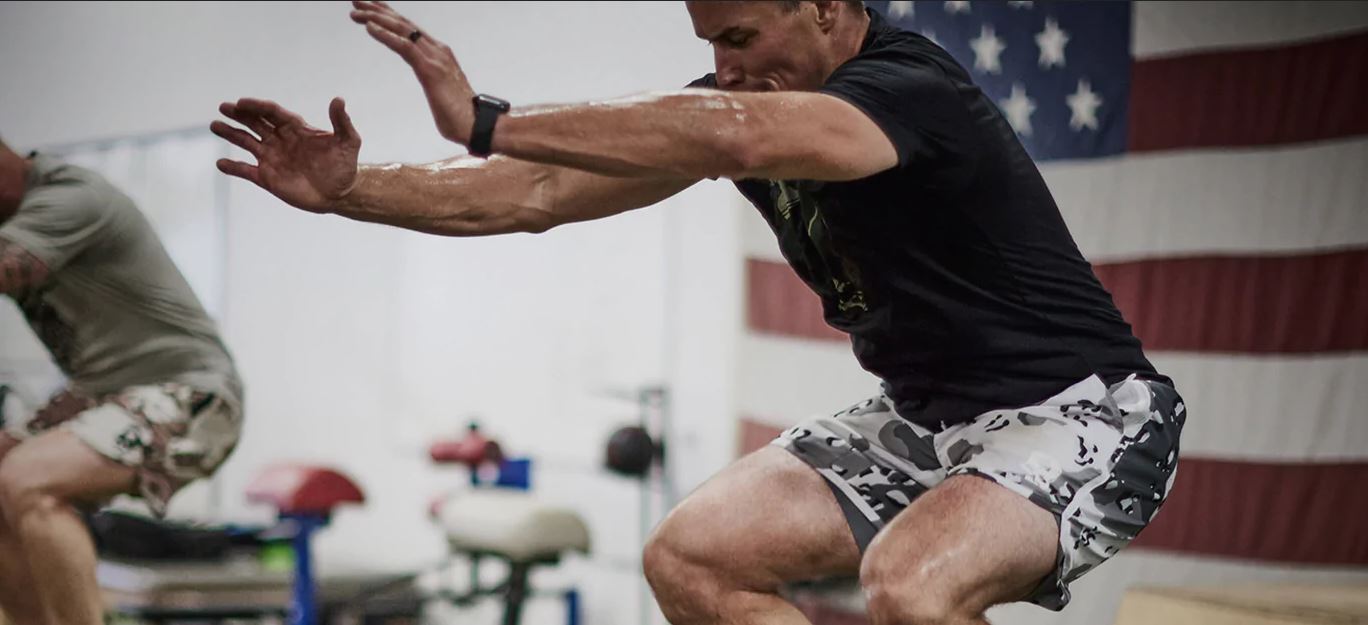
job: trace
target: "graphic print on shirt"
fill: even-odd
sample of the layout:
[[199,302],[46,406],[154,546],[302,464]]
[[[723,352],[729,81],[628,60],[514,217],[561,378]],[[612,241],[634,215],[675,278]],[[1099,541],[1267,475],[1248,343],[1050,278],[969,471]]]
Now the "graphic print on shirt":
[[777,236],[781,250],[799,276],[821,297],[827,310],[827,317],[833,321],[853,322],[870,310],[858,269],[853,262],[836,251],[830,232],[815,194],[823,183],[816,182],[769,181],[775,214],[766,216]]

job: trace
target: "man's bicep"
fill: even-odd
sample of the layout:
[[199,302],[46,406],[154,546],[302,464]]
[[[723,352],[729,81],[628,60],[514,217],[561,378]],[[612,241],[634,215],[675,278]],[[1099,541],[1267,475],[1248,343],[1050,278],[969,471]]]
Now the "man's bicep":
[[0,236],[0,293],[11,295],[39,286],[47,280],[49,273],[47,265],[37,257],[21,246]]
[[864,178],[899,165],[899,153],[890,137],[867,113],[844,99],[821,93],[803,92],[781,92],[769,94],[748,94],[742,97],[754,114],[752,125],[744,135],[745,169],[737,178],[829,180],[838,181]]
[[850,178],[863,178],[897,166],[902,161],[895,134],[867,111],[848,100],[828,94],[818,93],[811,96],[820,100],[824,118],[830,122],[830,127],[826,129],[826,138],[833,147],[837,158],[851,165]]

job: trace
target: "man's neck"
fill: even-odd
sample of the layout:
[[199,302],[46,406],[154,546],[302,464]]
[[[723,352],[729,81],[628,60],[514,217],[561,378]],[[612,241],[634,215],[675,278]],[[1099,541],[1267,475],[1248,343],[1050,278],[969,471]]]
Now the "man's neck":
[[828,76],[838,67],[857,55],[861,49],[872,23],[868,14],[861,10],[857,15],[847,21],[840,27],[842,31],[837,38],[838,44],[836,48],[835,62],[827,71]]

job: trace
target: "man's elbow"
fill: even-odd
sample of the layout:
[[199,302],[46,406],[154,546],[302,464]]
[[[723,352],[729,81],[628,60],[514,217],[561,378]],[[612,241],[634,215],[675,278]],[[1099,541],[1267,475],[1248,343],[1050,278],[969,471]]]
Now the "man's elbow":
[[732,179],[764,178],[768,172],[772,171],[780,157],[760,129],[744,128],[725,137],[718,152],[721,157],[715,160],[709,177]]

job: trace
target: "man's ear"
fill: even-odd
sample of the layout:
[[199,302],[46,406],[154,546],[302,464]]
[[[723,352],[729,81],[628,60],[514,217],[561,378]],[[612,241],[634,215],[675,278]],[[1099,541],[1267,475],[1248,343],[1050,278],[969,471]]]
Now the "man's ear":
[[817,0],[806,4],[811,4],[815,13],[816,22],[821,32],[828,33],[835,25],[837,13],[840,9],[841,2],[834,0]]

